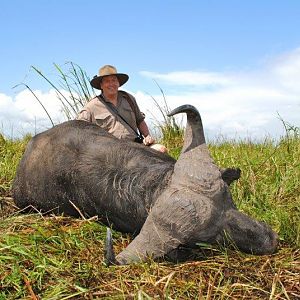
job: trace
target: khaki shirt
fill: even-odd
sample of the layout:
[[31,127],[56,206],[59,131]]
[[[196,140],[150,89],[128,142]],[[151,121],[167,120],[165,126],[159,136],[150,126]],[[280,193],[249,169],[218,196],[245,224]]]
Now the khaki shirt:
[[105,100],[103,94],[101,99],[100,96],[98,96],[90,100],[83,108],[79,113],[77,117],[78,120],[83,120],[94,123],[103,128],[118,138],[123,139],[128,139],[133,141],[137,137],[133,129],[137,131],[138,126],[145,118],[143,113],[141,113],[139,108],[134,97],[128,94],[132,101],[134,107],[135,113],[132,109],[126,98],[125,92],[118,92],[118,102],[115,108],[118,112],[130,125],[127,124],[111,109],[112,105],[109,101]]

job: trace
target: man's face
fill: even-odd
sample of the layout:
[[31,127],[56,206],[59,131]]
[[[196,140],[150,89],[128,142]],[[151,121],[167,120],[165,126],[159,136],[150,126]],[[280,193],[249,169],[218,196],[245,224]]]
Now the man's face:
[[111,76],[107,76],[103,77],[102,81],[101,82],[101,88],[104,94],[104,95],[108,96],[112,96],[117,94],[118,92],[119,84],[119,80],[118,82],[117,76],[113,75],[109,75]]

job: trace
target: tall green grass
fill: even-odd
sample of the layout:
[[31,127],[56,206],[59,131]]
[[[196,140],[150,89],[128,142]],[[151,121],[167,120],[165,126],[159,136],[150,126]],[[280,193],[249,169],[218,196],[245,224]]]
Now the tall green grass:
[[[68,120],[75,118],[77,114],[80,110],[95,94],[93,89],[89,83],[89,78],[84,70],[78,65],[72,62],[68,62],[62,67],[55,63],[54,66],[58,74],[57,83],[51,80],[40,70],[36,67],[32,65],[32,69],[52,87],[56,92],[57,97],[60,101],[62,105],[63,110]],[[67,91],[67,94],[66,94],[62,91]]]
[[272,225],[276,231],[280,233],[280,237],[285,241],[300,248],[300,161],[299,157],[300,153],[300,139],[286,137],[276,144],[268,139],[261,143],[241,142],[237,143],[233,142],[225,142],[221,144],[209,146],[217,164],[223,167],[232,166],[240,167],[242,171],[241,179],[232,187],[232,193],[236,203],[240,209],[258,219],[263,220]]
[[155,126],[159,131],[160,143],[164,144],[169,150],[169,154],[175,157],[177,157],[179,154],[183,143],[184,129],[182,126],[178,125],[174,117],[168,117],[168,115],[171,111],[166,99],[164,92],[157,82],[155,82],[159,89],[161,93],[162,99],[159,100],[150,95],[152,99],[154,104],[157,108],[160,113],[161,120],[154,115],[151,116],[154,118]]
[[[80,110],[89,100],[95,96],[95,92],[89,83],[89,78],[85,71],[78,65],[72,62],[67,62],[62,66],[54,63],[54,67],[57,73],[57,78],[54,80],[51,79],[44,74],[42,70],[35,66],[31,66],[31,69],[43,80],[47,82],[50,88],[54,89],[57,97],[61,104],[65,117],[69,120],[74,119],[77,115]],[[27,83],[21,83],[15,86],[16,87],[23,86],[30,91],[44,110],[53,126],[55,125],[45,105],[38,97],[33,90]]]
[[31,137],[32,136],[28,135],[21,139],[15,140],[5,138],[0,132],[0,196],[7,196],[10,194],[10,190],[11,184],[15,174],[16,168],[23,153],[27,144]]

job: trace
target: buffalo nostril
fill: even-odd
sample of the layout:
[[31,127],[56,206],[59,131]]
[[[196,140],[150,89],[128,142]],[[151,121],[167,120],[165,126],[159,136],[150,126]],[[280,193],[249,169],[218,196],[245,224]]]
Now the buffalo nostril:
[[276,252],[278,247],[279,241],[279,237],[277,233],[272,231],[269,234],[269,239],[266,239],[264,244],[264,248],[266,249],[265,253],[268,254],[272,254]]

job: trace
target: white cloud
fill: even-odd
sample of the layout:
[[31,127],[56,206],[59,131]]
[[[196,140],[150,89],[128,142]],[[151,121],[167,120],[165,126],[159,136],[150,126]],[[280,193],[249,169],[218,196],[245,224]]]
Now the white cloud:
[[227,85],[233,83],[234,79],[229,77],[230,76],[225,76],[221,74],[209,72],[194,72],[196,71],[173,72],[166,74],[162,74],[151,72],[145,71],[141,71],[141,75],[151,78],[157,79],[159,81],[164,81],[168,82],[172,84],[181,85],[214,85],[219,86]]
[[300,76],[300,47],[291,52],[282,55],[276,58],[273,65],[270,66],[270,72],[274,75],[274,79],[280,86],[282,88],[286,89],[286,92],[296,93],[300,94],[300,86],[299,82]]
[[[200,111],[206,131],[211,138],[215,138],[218,134],[231,138],[245,138],[260,139],[267,136],[278,138],[284,134],[284,129],[282,123],[279,119],[279,114],[284,121],[296,126],[300,127],[300,48],[284,54],[270,61],[259,70],[226,74],[227,73],[186,72],[173,72],[165,74],[142,72],[141,74],[156,80],[160,86],[168,85],[169,93],[165,91],[168,104],[173,108],[183,104],[192,104]],[[146,107],[150,111],[154,109],[147,103]],[[154,95],[158,100],[162,95]]]
[[[198,108],[201,114],[206,133],[211,140],[220,136],[231,138],[246,138],[259,139],[268,136],[278,138],[284,134],[284,129],[279,117],[292,125],[300,127],[300,48],[270,60],[258,70],[231,72],[215,72],[195,71],[173,72],[164,74],[145,71],[141,72],[142,76],[156,80],[164,91],[168,106],[172,109],[183,104],[191,104]],[[0,130],[9,136],[17,137],[28,132],[32,133],[41,131],[52,126],[42,107],[29,90],[23,90],[13,98],[0,93]],[[33,91],[45,106],[54,122],[58,123],[66,119],[62,113],[61,104],[53,89],[45,93],[38,91]],[[135,92],[129,91],[136,97],[142,111],[146,112],[148,124],[157,124],[157,120],[162,121],[162,116],[150,95],[140,91]],[[160,106],[164,107],[163,97],[157,88],[157,94],[152,96],[158,101]],[[179,116],[179,121],[185,122],[184,116]]]
[[[23,90],[13,98],[0,93],[0,117],[1,121],[0,126],[0,132],[4,133],[7,137],[16,138],[21,137],[28,133],[34,134],[47,129],[51,127],[52,125],[50,120],[42,106],[35,97],[29,90]],[[33,92],[45,107],[55,125],[66,119],[62,111],[61,104],[56,95],[55,90],[50,90],[47,94],[37,90]]]

